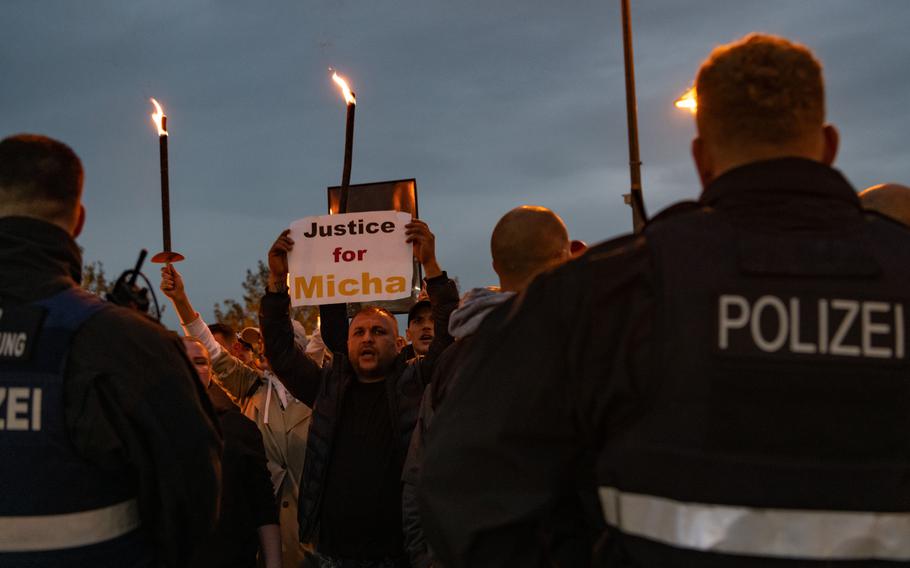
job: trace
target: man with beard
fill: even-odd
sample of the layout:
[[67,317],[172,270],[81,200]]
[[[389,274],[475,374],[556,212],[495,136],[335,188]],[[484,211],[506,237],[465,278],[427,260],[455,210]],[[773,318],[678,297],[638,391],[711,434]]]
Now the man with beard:
[[434,237],[425,223],[415,219],[406,226],[406,238],[412,243],[415,257],[423,266],[434,319],[435,336],[426,356],[410,362],[399,353],[397,321],[387,310],[368,306],[359,311],[348,325],[345,304],[321,307],[321,329],[324,342],[334,353],[331,365],[320,368],[296,346],[289,316],[290,300],[287,289],[287,253],[295,246],[287,231],[281,234],[269,252],[270,275],[267,294],[261,300],[260,323],[265,342],[266,355],[276,374],[292,395],[313,408],[299,502],[300,537],[302,542],[314,542],[321,567],[330,568],[352,565],[367,568],[396,568],[409,565],[403,547],[401,519],[401,472],[423,389],[431,376],[434,361],[451,341],[448,331],[448,316],[458,303],[456,286],[437,265]]

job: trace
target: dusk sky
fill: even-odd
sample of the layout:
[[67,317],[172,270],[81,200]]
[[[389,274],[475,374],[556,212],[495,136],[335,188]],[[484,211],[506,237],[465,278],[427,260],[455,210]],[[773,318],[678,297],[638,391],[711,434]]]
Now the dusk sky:
[[[631,230],[631,212],[622,202],[629,180],[619,1],[547,1],[331,0],[253,2],[225,0],[47,2],[43,0],[4,0],[0,9],[0,135],[35,131],[70,144],[85,163],[87,226],[79,240],[87,261],[102,261],[111,278],[132,265],[141,247],[155,254],[161,247],[158,147],[149,96],[163,102],[169,121],[173,246],[188,258],[179,265],[196,308],[210,321],[214,302],[240,295],[244,271],[263,258],[276,235],[295,219],[326,212],[325,188],[341,181],[345,105],[327,70],[332,66],[349,79],[358,99],[352,183],[415,177],[422,216],[436,233],[440,264],[466,288],[497,283],[489,255],[489,234],[501,214],[523,203],[548,206],[564,218],[572,236],[592,244]],[[716,46],[755,30],[779,34],[809,45],[823,61],[827,83],[828,117],[842,132],[838,166],[858,189],[885,181],[910,182],[906,137],[910,129],[910,40],[910,2],[903,0],[632,1],[644,198],[651,214],[674,202],[698,197],[700,189],[688,151],[695,128],[690,114],[673,108],[673,100],[690,85],[700,61]],[[158,289],[157,267],[147,264],[145,271]],[[170,309],[163,322],[173,328],[177,320]]]

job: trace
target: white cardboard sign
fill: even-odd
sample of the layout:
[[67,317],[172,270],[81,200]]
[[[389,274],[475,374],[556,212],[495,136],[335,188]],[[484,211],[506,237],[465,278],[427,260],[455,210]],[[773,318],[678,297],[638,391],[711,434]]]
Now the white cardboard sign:
[[290,236],[295,244],[289,256],[289,290],[292,306],[297,306],[393,300],[409,296],[413,270],[413,246],[406,242],[405,226],[411,219],[410,213],[394,211],[374,211],[343,214],[305,217],[292,223]]

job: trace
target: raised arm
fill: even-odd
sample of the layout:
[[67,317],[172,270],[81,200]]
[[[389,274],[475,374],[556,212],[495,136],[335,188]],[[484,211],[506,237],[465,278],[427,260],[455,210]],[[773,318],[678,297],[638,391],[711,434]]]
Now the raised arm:
[[261,373],[257,370],[246,365],[222,348],[209,329],[205,322],[191,304],[181,275],[172,265],[168,264],[161,268],[161,290],[171,301],[179,317],[185,335],[195,337],[201,340],[209,352],[215,374],[214,380],[236,401],[240,401],[250,393],[254,385],[260,381]]
[[290,298],[287,287],[288,265],[287,256],[294,246],[289,229],[282,232],[271,248],[268,256],[270,273],[267,291],[260,302],[260,327],[263,337],[266,355],[272,369],[291,394],[309,406],[313,405],[320,385],[322,373],[320,367],[307,356],[302,348],[296,345],[290,317]]
[[[164,294],[173,304],[180,320],[181,325],[185,328],[186,324],[198,318],[198,314],[192,306],[185,290],[185,286],[181,275],[172,264],[166,264],[161,269],[161,280],[160,289]],[[211,351],[215,346],[206,345],[211,357],[214,358],[215,354]]]
[[457,288],[454,283],[440,267],[435,252],[435,237],[426,223],[418,219],[413,219],[406,227],[406,235],[414,250],[414,256],[423,266],[434,322],[434,338],[430,345],[427,356],[420,360],[420,375],[426,384],[432,375],[433,366],[441,353],[452,343],[453,339],[448,330],[450,314],[457,308],[459,300]]
[[320,332],[324,343],[332,353],[340,353],[347,354],[348,319],[347,318],[347,305],[343,303],[339,304],[332,304],[320,306]]

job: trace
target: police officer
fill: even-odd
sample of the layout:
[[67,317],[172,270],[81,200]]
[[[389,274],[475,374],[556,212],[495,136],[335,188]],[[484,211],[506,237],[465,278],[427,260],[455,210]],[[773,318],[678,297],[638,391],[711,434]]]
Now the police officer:
[[86,215],[81,200],[83,173],[80,161],[68,146],[44,136],[19,135],[0,140],[0,457],[0,566],[184,566],[196,544],[212,529],[217,508],[220,471],[220,440],[210,403],[204,398],[192,367],[176,337],[139,313],[107,304],[80,290],[81,256],[74,239],[80,232]]
[[910,301],[910,231],[897,223],[861,209],[855,191],[832,165],[837,147],[837,131],[824,123],[822,68],[809,50],[779,37],[754,34],[715,50],[703,64],[696,80],[698,136],[691,147],[704,190],[698,202],[674,206],[648,225],[641,236],[627,236],[591,249],[585,256],[535,280],[495,343],[466,368],[428,433],[421,491],[424,531],[444,566],[545,566],[553,544],[546,539],[587,487],[597,491],[608,528],[599,544],[598,561],[608,566],[871,566],[886,561],[910,564],[910,392],[907,344]]

